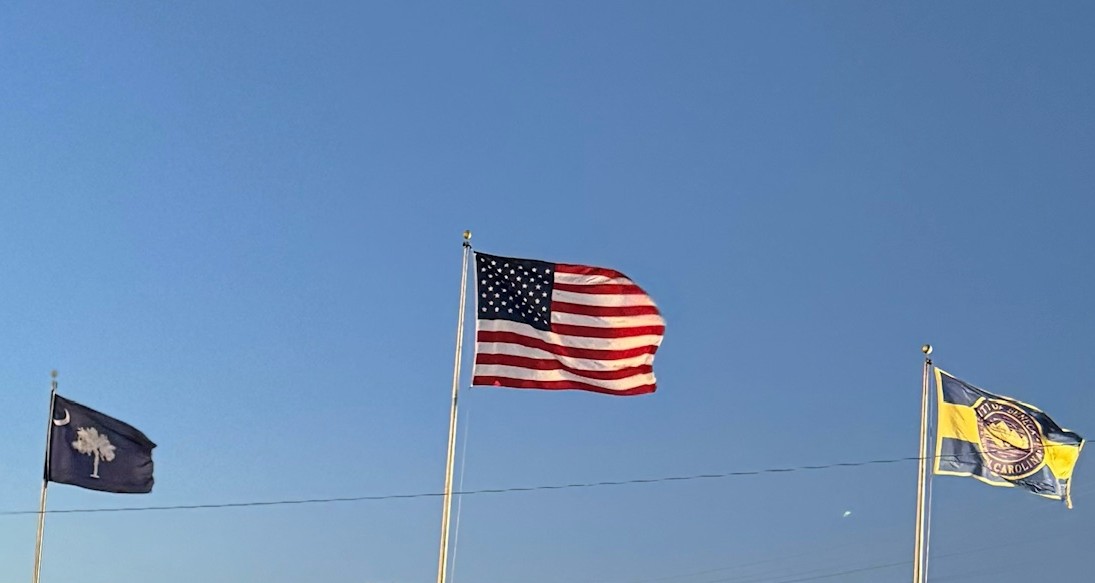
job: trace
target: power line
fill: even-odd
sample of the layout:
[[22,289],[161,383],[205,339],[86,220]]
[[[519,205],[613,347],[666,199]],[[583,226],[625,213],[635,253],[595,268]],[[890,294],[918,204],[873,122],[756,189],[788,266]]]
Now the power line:
[[[845,542],[840,544],[821,546],[811,550],[792,554],[787,554],[758,559],[726,566],[709,568],[699,571],[666,575],[654,578],[646,578],[639,580],[632,580],[627,583],[658,583],[668,581],[692,578],[704,575],[710,575],[726,571],[743,570],[761,565],[786,561],[790,559],[800,558],[823,553],[830,553],[836,550],[854,546],[860,546],[860,542]],[[740,573],[736,576],[744,577],[755,576],[748,573]],[[808,573],[799,573],[796,575],[803,575]]]
[[[906,457],[813,465],[809,465],[676,476],[533,486],[483,489],[453,492],[456,496],[560,490],[703,480],[844,468],[852,468],[922,460],[917,456]],[[81,514],[240,508],[358,502],[442,497],[444,493],[436,492],[420,493],[278,500],[272,501],[248,501],[244,502],[103,508],[86,508],[46,510],[44,514]],[[38,515],[39,510],[19,510],[15,511],[0,511],[1,516]],[[945,457],[961,458],[963,454],[952,455],[928,456],[922,459],[933,459]]]
[[[710,575],[725,571],[742,570],[749,567],[812,555],[854,545],[859,543],[846,543],[788,555],[782,555],[696,571],[664,575],[657,577],[629,581],[629,583],[656,583],[693,578],[704,575]],[[756,580],[758,573],[739,573],[726,578],[715,579],[704,583],[759,583],[765,581],[770,582],[781,577],[800,577],[814,574],[827,569],[822,568],[802,572],[775,576],[769,580],[770,574]],[[946,559],[971,553],[1019,544],[1030,544],[1026,539],[1020,542],[1002,543],[962,551],[937,554],[932,558],[939,559]],[[1095,483],[1089,483],[1073,490],[1073,494],[1084,494],[1095,491]],[[1009,513],[1008,520],[1013,521],[1019,516],[1023,516],[1039,511],[1034,506],[1018,513]],[[872,570],[896,566],[888,564],[870,564],[866,570]],[[1063,533],[1040,537],[1035,540],[1050,540],[1069,535]],[[946,579],[957,579],[966,578],[966,574],[947,574]],[[944,456],[928,456],[929,459],[960,456]],[[844,571],[835,574],[851,574]],[[915,456],[908,460],[919,460]],[[912,560],[904,563],[911,564]]]
[[[739,581],[739,583],[759,583],[763,582],[778,583],[797,583],[825,579],[839,576],[871,571],[900,566],[911,563],[913,561],[906,560],[893,562],[877,564],[862,567],[815,575],[801,576],[789,575],[794,578],[785,579],[781,576],[776,576],[771,578],[765,577],[758,579],[752,579],[748,581]],[[734,581],[735,577],[711,580],[707,583],[714,583]]]
[[[778,574],[772,573],[741,573],[727,577],[705,581],[704,583],[795,583],[825,579],[838,576],[883,569],[912,564],[913,560],[904,560],[884,563],[876,563],[826,572],[828,570],[839,566],[817,568],[795,573]],[[837,547],[825,548],[807,552],[781,556],[695,572],[670,575],[644,581],[663,581],[690,578],[700,575],[708,574],[810,555],[849,545],[838,545]],[[1032,542],[1042,542],[1072,536],[1066,532],[1055,533],[1019,541],[999,543],[938,554],[935,559],[944,559],[971,555],[1017,545],[1028,545]],[[976,573],[945,574],[944,577],[949,580],[966,578]],[[975,574],[985,574],[981,570]]]
[[[745,579],[735,576],[705,581],[705,583],[797,583],[830,578],[838,576],[883,569],[912,564],[913,560],[904,560],[882,563],[875,563],[864,566],[845,569],[819,574],[814,574],[827,568],[812,569],[808,571],[783,575],[769,574],[762,574],[758,577],[754,575],[743,575]],[[972,555],[989,551],[994,551],[1002,547],[1008,547],[1018,545],[1029,545],[1031,540],[1024,540],[983,546],[949,552],[938,555],[938,559]],[[1032,540],[1040,542],[1071,536],[1067,533],[1056,533],[1037,537]],[[968,573],[944,575],[947,579],[960,579],[973,574],[984,574],[984,570],[976,573]]]
[[[663,477],[533,486],[483,489],[453,492],[453,495],[476,495],[559,490],[702,480],[819,470],[889,464],[911,461],[919,461],[920,457],[910,457],[787,467]],[[187,510],[239,508],[376,501],[441,497],[444,493],[436,492],[420,493],[280,500],[270,501],[248,501],[244,502],[103,508],[86,508],[46,510],[45,514],[77,514]],[[0,511],[1,516],[38,515],[38,510]]]

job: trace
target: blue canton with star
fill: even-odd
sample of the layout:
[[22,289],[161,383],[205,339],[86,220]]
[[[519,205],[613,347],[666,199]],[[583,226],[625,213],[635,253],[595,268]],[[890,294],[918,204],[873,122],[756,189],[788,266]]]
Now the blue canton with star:
[[479,319],[502,319],[526,324],[541,330],[550,331],[551,312],[550,307],[554,275],[554,264],[541,261],[493,256],[476,252],[476,265],[478,300],[477,315]]

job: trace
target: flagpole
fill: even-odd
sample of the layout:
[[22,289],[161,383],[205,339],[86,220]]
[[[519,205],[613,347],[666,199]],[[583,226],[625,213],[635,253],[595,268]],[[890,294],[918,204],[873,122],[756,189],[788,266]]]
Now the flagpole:
[[461,363],[464,328],[468,264],[471,247],[471,231],[466,230],[463,234],[463,252],[458,320],[452,384],[452,395],[443,500],[437,583],[445,583],[448,560],[450,518],[455,447],[457,423],[457,413],[460,367]]
[[50,456],[50,447],[52,428],[54,403],[57,390],[57,370],[52,370],[51,375],[51,384],[49,414],[47,424],[45,455],[38,516],[33,577],[32,583],[39,583],[43,541],[48,481],[48,472]]
[[913,572],[913,583],[926,583],[927,575],[924,569],[925,563],[925,485],[927,477],[928,449],[928,418],[930,394],[929,389],[929,375],[932,364],[930,356],[933,349],[929,343],[922,346],[922,351],[925,356],[923,367],[922,384],[922,394],[917,484],[916,517]]

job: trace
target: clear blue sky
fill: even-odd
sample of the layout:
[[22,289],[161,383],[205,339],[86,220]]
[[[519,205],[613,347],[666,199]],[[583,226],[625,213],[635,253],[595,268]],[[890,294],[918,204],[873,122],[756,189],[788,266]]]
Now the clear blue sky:
[[[1095,73],[1095,11],[1086,3],[739,2],[233,3],[198,1],[169,5],[101,2],[7,3],[0,9],[0,486],[3,511],[36,509],[50,368],[60,370],[60,393],[133,423],[158,443],[155,493],[126,497],[53,486],[51,510],[432,492],[442,487],[462,229],[486,252],[617,267],[657,298],[669,325],[656,362],[660,390],[646,398],[487,389],[466,390],[466,489],[654,477],[915,456],[922,341],[936,344],[936,363],[965,380],[1039,405],[1065,426],[1094,437]],[[462,506],[454,583],[773,583],[812,580],[864,583],[908,581],[912,552],[915,463],[609,488],[471,496]],[[434,580],[440,501],[422,499],[269,508],[49,516],[43,581],[418,583]],[[1084,581],[1095,536],[1095,461],[1080,459],[1073,511],[1031,495],[957,478],[936,479],[931,571],[935,581]],[[0,581],[30,580],[35,517],[0,515]]]

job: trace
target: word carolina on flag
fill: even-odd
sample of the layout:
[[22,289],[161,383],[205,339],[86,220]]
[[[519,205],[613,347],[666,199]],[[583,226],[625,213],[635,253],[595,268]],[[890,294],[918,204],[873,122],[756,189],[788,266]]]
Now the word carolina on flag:
[[477,331],[473,385],[530,389],[581,390],[617,395],[636,395],[654,392],[656,387],[652,361],[664,335],[664,321],[652,299],[637,285],[621,273],[610,269],[495,256],[476,252]]

